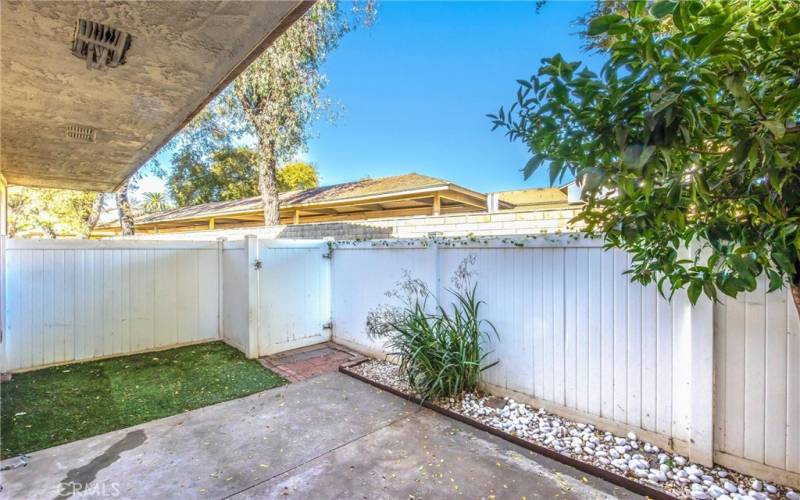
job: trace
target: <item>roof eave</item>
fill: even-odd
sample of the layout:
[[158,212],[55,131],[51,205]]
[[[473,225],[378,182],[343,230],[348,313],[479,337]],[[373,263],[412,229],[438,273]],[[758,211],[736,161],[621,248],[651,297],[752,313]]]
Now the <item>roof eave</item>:
[[284,17],[276,28],[264,37],[254,49],[250,51],[244,59],[235,66],[195,108],[189,115],[165,137],[163,141],[148,152],[144,160],[138,163],[127,172],[125,179],[114,188],[114,192],[126,182],[128,178],[141,168],[147,162],[195,117],[199,113],[205,108],[212,99],[218,95],[241,73],[314,4],[314,0],[302,0],[300,4]]

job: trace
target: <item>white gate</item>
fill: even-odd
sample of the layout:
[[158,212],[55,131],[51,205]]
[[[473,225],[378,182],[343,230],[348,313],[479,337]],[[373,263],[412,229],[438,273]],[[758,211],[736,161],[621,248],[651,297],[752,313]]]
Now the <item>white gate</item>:
[[328,244],[321,240],[258,240],[258,284],[259,290],[258,355],[262,356],[320,343],[330,339],[330,261]]

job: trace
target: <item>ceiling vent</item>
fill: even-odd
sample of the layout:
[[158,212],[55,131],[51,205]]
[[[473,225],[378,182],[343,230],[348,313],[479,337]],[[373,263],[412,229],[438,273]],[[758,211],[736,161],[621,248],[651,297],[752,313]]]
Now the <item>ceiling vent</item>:
[[103,24],[78,18],[75,32],[72,50],[73,55],[86,60],[88,69],[102,69],[106,67],[115,67],[125,63],[125,55],[131,43],[131,38],[129,34]]
[[95,142],[96,136],[96,131],[94,128],[82,126],[72,125],[68,125],[66,128],[66,134],[68,138],[82,142],[86,142],[88,143]]

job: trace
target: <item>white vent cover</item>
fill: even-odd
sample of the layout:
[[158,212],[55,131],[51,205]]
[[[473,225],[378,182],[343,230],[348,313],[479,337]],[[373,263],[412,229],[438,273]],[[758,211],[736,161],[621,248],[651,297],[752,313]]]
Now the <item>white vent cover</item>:
[[74,125],[68,125],[66,128],[66,134],[68,138],[79,141],[88,143],[95,142],[96,136],[96,130],[90,127]]
[[88,69],[101,69],[107,67],[115,67],[125,63],[125,54],[131,43],[131,38],[129,34],[107,25],[83,19],[78,19],[75,31],[72,50],[73,55],[86,60]]

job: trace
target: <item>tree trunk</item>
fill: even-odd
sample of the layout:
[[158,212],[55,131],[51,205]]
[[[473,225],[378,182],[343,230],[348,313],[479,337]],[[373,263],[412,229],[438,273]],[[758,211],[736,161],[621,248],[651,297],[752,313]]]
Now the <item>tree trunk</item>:
[[261,143],[260,148],[258,172],[259,174],[259,189],[264,206],[263,207],[265,226],[276,225],[280,224],[279,204],[279,198],[277,186],[277,177],[274,145],[271,141],[267,141],[266,144]]
[[797,283],[793,283],[791,287],[792,296],[798,313],[800,316],[800,287]]
[[128,188],[129,182],[127,179],[124,184],[118,189],[115,196],[118,209],[121,232],[123,236],[133,236],[135,233],[133,217],[130,204],[128,198]]
[[104,205],[105,197],[105,192],[98,192],[92,206],[91,212],[87,220],[86,225],[86,231],[84,236],[86,239],[90,237],[98,222]]

